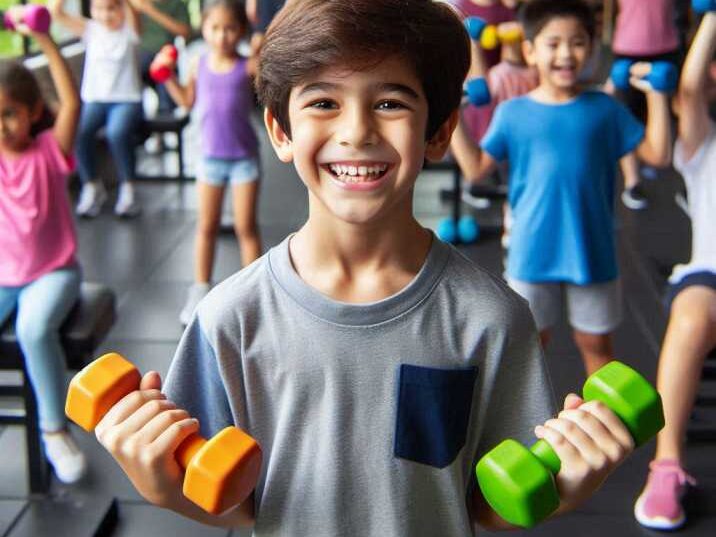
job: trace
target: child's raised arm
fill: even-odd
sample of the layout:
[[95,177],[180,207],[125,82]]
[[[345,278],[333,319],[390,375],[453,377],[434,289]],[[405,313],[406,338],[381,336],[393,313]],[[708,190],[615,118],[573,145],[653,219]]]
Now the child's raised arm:
[[137,13],[145,15],[153,20],[159,25],[175,36],[180,36],[187,40],[190,36],[192,28],[188,25],[173,18],[156,7],[153,0],[129,0],[129,3]]
[[127,20],[137,36],[141,35],[142,28],[141,25],[141,20],[137,9],[132,1],[127,1],[125,4],[125,9]]
[[[174,71],[171,77],[165,82],[165,86],[169,94],[176,104],[187,109],[191,109],[195,103],[196,95],[195,89],[196,83],[196,77],[198,69],[198,62],[199,58],[195,57],[192,61],[189,68],[189,75],[185,84],[181,84],[178,80]],[[169,65],[172,63],[170,58],[164,58],[163,61]]]
[[53,128],[53,134],[65,156],[71,154],[73,150],[76,130],[80,111],[81,101],[70,69],[55,43],[48,34],[31,32],[26,25],[18,25],[18,32],[33,36],[47,59],[50,73],[58,98],[59,106]]
[[81,37],[84,33],[86,25],[86,19],[79,15],[74,15],[67,13],[64,9],[65,0],[49,0],[49,8],[54,20],[64,26],[76,36]]
[[645,137],[636,150],[636,155],[643,161],[650,165],[658,167],[668,166],[671,161],[672,146],[669,101],[668,94],[664,91],[654,89],[651,84],[644,79],[651,71],[652,65],[645,62],[637,62],[630,69],[630,84],[646,94],[647,108],[647,120]]
[[707,82],[709,78],[709,69],[710,63],[716,49],[716,12],[710,12],[705,14],[687,55],[682,72],[677,97],[679,119],[678,124],[678,136],[682,145],[685,159],[689,160],[702,144],[708,134],[710,121],[708,111]]

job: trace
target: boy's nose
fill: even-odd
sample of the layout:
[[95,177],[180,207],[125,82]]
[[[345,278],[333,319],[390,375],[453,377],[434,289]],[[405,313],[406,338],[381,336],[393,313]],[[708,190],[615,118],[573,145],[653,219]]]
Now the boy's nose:
[[344,146],[349,145],[355,147],[363,147],[369,145],[374,145],[377,141],[377,134],[371,114],[356,107],[357,108],[345,110],[337,134],[339,143]]

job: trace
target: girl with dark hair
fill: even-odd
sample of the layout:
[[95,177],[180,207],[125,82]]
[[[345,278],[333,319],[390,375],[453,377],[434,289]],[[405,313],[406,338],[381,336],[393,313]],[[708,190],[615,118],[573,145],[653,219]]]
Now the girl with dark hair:
[[25,360],[26,369],[38,403],[38,413],[45,453],[58,478],[65,483],[72,483],[81,478],[86,468],[85,458],[70,435],[64,413],[65,391],[65,362],[57,331],[77,299],[81,277],[75,256],[76,240],[66,188],[66,177],[73,167],[72,151],[81,103],[70,71],[50,35],[31,32],[27,26],[21,24],[16,27],[21,33],[33,36],[47,58],[50,72],[60,102],[53,124],[34,76],[23,66],[13,63],[0,64],[0,326],[17,310],[16,332]]

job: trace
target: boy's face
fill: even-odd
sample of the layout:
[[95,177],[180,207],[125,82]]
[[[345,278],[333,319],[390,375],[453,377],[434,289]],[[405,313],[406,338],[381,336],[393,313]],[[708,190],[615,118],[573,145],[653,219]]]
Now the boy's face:
[[300,177],[316,200],[338,220],[355,224],[375,223],[399,211],[412,211],[412,188],[425,158],[436,160],[442,157],[447,147],[457,116],[455,112],[430,141],[424,140],[428,116],[428,104],[419,79],[401,58],[391,57],[366,70],[354,71],[347,68],[329,69],[312,77],[292,89],[289,100],[289,118],[292,136],[289,140],[269,110],[265,115],[267,128],[277,154],[285,162],[293,162]]
[[111,30],[117,30],[121,28],[125,19],[125,8],[122,0],[92,0],[90,7],[90,14],[93,19],[102,24]]
[[591,46],[589,36],[577,18],[571,17],[561,17],[550,20],[535,37],[533,41],[524,41],[523,50],[528,64],[537,67],[541,84],[545,84],[560,90],[571,90],[577,85],[579,75],[585,66],[589,58]]

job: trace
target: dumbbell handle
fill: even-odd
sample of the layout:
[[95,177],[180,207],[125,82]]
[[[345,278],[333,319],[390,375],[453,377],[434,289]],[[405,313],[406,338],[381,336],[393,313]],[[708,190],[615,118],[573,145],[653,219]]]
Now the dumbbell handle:
[[[21,15],[21,21],[29,27],[33,32],[46,33],[49,29],[51,21],[51,16],[48,10],[45,6],[37,5],[28,5],[20,7]],[[11,15],[12,10],[1,12],[4,27],[9,30],[15,30],[15,21]]]

